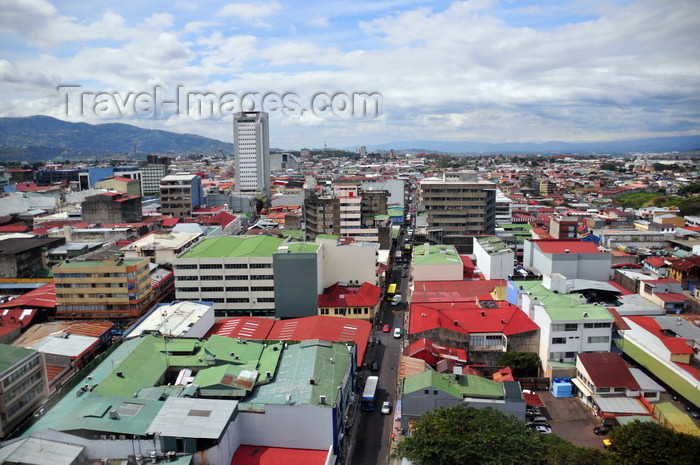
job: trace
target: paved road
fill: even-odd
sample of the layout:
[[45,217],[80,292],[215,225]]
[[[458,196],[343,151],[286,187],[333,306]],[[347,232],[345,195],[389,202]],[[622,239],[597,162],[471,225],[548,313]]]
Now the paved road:
[[[376,410],[369,412],[358,411],[358,416],[348,441],[352,441],[350,460],[351,465],[387,464],[389,459],[391,435],[393,427],[396,399],[398,361],[405,333],[403,326],[404,311],[395,311],[399,308],[405,308],[404,304],[394,307],[385,301],[380,312],[379,325],[375,326],[373,334],[375,340],[381,340],[381,344],[370,344],[367,353],[367,361],[371,364],[372,360],[377,360],[379,364],[379,369],[376,373],[365,370],[362,375],[363,381],[369,375],[379,375],[379,382],[376,400]],[[380,411],[381,403],[388,400],[392,406],[391,415],[383,415]],[[402,337],[398,339],[393,338],[393,331],[395,327],[402,327]],[[383,334],[380,328],[385,324],[389,325],[391,332]],[[397,273],[401,280],[401,267],[391,271],[393,276]]]
[[546,414],[550,421],[552,432],[566,440],[578,446],[604,449],[602,441],[606,436],[598,436],[593,433],[593,428],[599,425],[600,423],[588,408],[584,404],[580,399],[574,397],[568,398],[556,398],[548,391],[539,391],[538,393],[546,408]]

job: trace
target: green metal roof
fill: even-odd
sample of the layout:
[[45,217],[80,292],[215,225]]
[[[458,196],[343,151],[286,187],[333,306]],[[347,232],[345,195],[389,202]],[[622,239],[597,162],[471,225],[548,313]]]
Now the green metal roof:
[[284,351],[274,382],[266,385],[261,385],[247,398],[238,405],[243,410],[256,410],[256,405],[265,404],[285,404],[289,395],[291,405],[300,404],[311,404],[320,405],[320,395],[326,396],[325,405],[331,407],[335,405],[339,391],[338,387],[342,385],[351,361],[351,357],[346,345],[317,340],[309,340],[296,344],[288,343],[288,347]]
[[190,258],[251,257],[270,257],[278,251],[278,247],[284,242],[284,239],[274,236],[261,235],[259,236],[219,236],[203,240],[187,252],[179,257],[185,259]]
[[316,243],[304,242],[291,242],[286,244],[288,247],[290,253],[317,253],[321,245]]
[[499,237],[495,236],[486,236],[484,237],[480,237],[476,239],[479,244],[491,255],[498,255],[508,253],[514,253]]
[[404,209],[402,208],[394,208],[396,207],[388,209],[387,214],[388,212],[388,216],[402,216],[404,213]]
[[[415,265],[421,265],[458,264],[462,265],[462,262],[455,247],[451,245],[431,245],[423,244],[414,247],[413,256],[413,261]],[[445,251],[445,253],[441,253],[441,249]],[[426,254],[425,252],[427,247],[428,253]]]
[[460,375],[459,380],[456,379],[456,375],[447,373],[439,373],[433,370],[429,370],[404,379],[402,385],[402,393],[406,394],[430,388],[438,389],[457,398],[471,397],[486,398],[504,398],[503,384],[475,375]]
[[[196,372],[203,373],[201,381],[210,382],[219,371],[236,378],[235,382],[242,393],[250,391],[262,373],[275,371],[282,353],[283,343],[260,343],[213,335],[208,340],[168,338],[150,335],[125,340],[101,363],[91,373],[83,373],[84,378],[53,407],[30,428],[29,432],[49,428],[64,431],[82,428],[124,434],[144,434],[168,397],[180,396],[188,389],[183,386],[167,386],[166,366],[171,377],[181,369],[189,368]],[[112,419],[109,414],[109,410],[118,410],[118,419]],[[80,389],[88,384],[90,389]]]
[[11,368],[19,362],[33,354],[36,353],[36,350],[29,349],[22,347],[18,347],[4,344],[0,344],[0,374]]
[[622,352],[631,358],[637,363],[642,366],[672,389],[695,405],[700,405],[700,391],[694,385],[671,369],[643,348],[638,346],[626,338],[623,340],[614,340],[615,344],[624,351]]
[[[577,293],[571,294],[560,294],[551,292],[543,286],[541,281],[521,280],[523,281],[515,280],[513,282],[517,287],[531,292],[530,299],[532,300],[537,299],[538,303],[541,303],[552,321],[579,321],[585,318],[588,320],[594,320],[613,321],[614,317],[608,312],[604,306],[581,303],[581,299]],[[584,317],[584,312],[588,315]]]
[[340,239],[338,235],[325,234],[320,234],[315,237],[318,239],[336,240]]

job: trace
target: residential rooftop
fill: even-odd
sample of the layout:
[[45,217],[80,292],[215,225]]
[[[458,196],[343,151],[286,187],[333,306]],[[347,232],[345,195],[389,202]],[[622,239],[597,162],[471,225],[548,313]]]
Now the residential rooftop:
[[203,240],[178,258],[185,259],[208,258],[230,258],[253,257],[269,257],[278,252],[279,246],[283,244],[284,239],[275,236],[259,235],[254,236],[219,236]]
[[503,384],[475,375],[456,375],[448,373],[439,373],[433,370],[426,371],[403,379],[401,390],[403,394],[408,394],[425,389],[429,387],[433,387],[459,398],[471,397],[476,398],[504,398],[504,392]]
[[579,321],[584,319],[591,320],[601,320],[613,322],[614,318],[607,310],[604,306],[582,303],[585,299],[579,293],[571,294],[561,294],[555,293],[545,288],[541,281],[518,280],[514,280],[513,283],[519,289],[530,292],[530,298],[532,301],[537,300],[537,304],[541,304],[552,321]]

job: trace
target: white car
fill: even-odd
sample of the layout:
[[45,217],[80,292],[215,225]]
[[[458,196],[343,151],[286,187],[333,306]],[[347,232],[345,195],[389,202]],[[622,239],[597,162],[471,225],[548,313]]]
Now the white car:
[[390,402],[388,401],[384,401],[381,407],[381,413],[384,414],[390,414],[391,410]]
[[401,338],[401,328],[398,327],[394,329],[394,333],[393,334],[394,338]]
[[535,426],[534,429],[536,432],[544,434],[551,434],[552,432],[550,427],[544,426]]

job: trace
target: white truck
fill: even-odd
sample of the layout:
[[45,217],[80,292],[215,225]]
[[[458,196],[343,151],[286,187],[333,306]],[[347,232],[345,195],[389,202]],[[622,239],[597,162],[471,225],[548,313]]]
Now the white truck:
[[391,305],[394,306],[395,306],[401,303],[402,299],[402,296],[399,294],[395,294],[397,295],[394,295],[391,301]]

